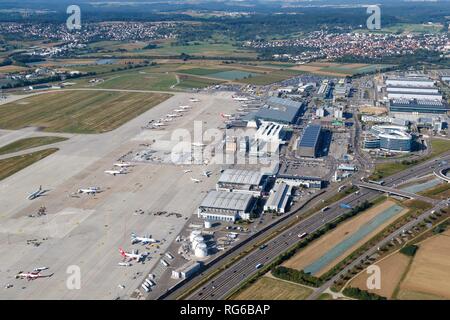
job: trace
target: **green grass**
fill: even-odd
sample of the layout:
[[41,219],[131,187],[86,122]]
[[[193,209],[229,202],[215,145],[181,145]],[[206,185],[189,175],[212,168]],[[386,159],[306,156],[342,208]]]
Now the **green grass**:
[[203,88],[207,87],[211,85],[216,85],[224,82],[222,81],[203,78],[191,76],[180,75],[180,83],[174,87],[177,89],[188,89],[199,88]]
[[264,74],[250,77],[238,81],[238,82],[247,84],[258,85],[267,85],[284,80],[300,75],[306,73],[302,71],[292,70],[278,70]]
[[34,137],[22,139],[11,143],[1,148],[0,149],[0,155],[8,154],[9,153],[13,153],[37,147],[55,143],[60,142],[67,140],[67,138],[59,137],[54,137],[48,136],[46,137]]
[[18,129],[30,126],[38,127],[47,132],[86,133],[100,133],[110,131],[120,126],[169,98],[171,95],[160,93],[139,93],[117,92],[85,91],[60,91],[33,96],[0,106],[0,128],[9,129]]
[[200,76],[206,76],[217,73],[226,71],[230,71],[233,69],[223,68],[192,68],[190,69],[186,69],[178,71],[178,73]]
[[333,300],[333,298],[331,294],[327,293],[322,293],[318,298],[318,300]]
[[249,287],[238,293],[232,300],[305,300],[308,296],[312,294],[313,290],[301,285],[267,277],[263,277]]
[[442,200],[446,199],[450,197],[450,183],[444,183],[425,191],[418,193],[421,195],[432,198],[440,200]]
[[59,150],[56,148],[48,149],[31,153],[25,155],[8,158],[0,160],[0,181],[27,167],[40,160],[41,160]]

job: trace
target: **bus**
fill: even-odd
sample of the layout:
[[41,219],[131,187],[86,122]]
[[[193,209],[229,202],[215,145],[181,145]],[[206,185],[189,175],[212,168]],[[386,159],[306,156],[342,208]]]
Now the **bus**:
[[369,180],[369,184],[370,183],[382,186],[383,184],[384,186],[384,181],[382,180],[379,181]]
[[264,266],[262,265],[264,264],[260,263],[256,265],[255,268],[258,269],[262,268]]

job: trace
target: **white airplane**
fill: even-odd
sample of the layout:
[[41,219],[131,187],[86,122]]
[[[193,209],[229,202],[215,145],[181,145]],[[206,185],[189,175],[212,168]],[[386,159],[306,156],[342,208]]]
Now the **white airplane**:
[[229,114],[220,113],[221,117],[223,118],[227,118],[228,119],[232,117],[232,116],[233,115]]
[[177,114],[167,114],[166,116],[170,118],[180,117],[183,115]]
[[119,262],[118,265],[121,266],[127,267],[131,266],[131,263],[121,262]]
[[178,113],[182,113],[188,111],[184,109],[175,109],[174,112]]
[[192,146],[197,147],[205,147],[206,145],[207,144],[199,143],[194,143],[196,142],[192,143]]
[[189,170],[184,170],[184,172],[185,174],[190,173],[193,171],[191,170],[187,169]]
[[147,255],[148,254],[141,253],[143,254],[139,254],[137,250],[133,250],[133,252],[129,253],[130,252],[126,252],[121,248],[119,248],[119,251],[122,256],[124,259],[124,260],[128,259],[128,261],[135,260],[138,262],[139,262],[144,259]]
[[233,96],[232,98],[236,101],[249,101],[249,98],[241,97],[237,97]]
[[39,272],[23,272],[21,271],[16,275],[16,279],[20,279],[19,278],[23,279],[27,279],[28,281],[33,280],[40,278],[45,278],[50,277],[54,274],[53,273],[48,275],[43,275]]
[[198,179],[196,179],[191,177],[191,181],[193,181],[195,183],[199,183],[202,181]]
[[152,236],[144,236],[142,237],[138,236],[134,233],[132,233],[131,236],[131,240],[132,244],[139,243],[144,244],[157,243],[158,241],[152,238],[150,237]]
[[212,172],[210,171],[203,171],[203,176],[205,176],[209,178],[211,176]]
[[196,98],[190,98],[189,101],[192,102],[200,102],[200,100]]
[[115,176],[119,174],[125,174],[129,173],[125,170],[122,169],[118,170],[108,170],[104,171],[104,173],[109,174]]
[[42,189],[42,186],[40,186],[38,190],[30,194],[27,198],[29,200],[33,200],[39,197],[45,193],[47,191]]
[[157,123],[151,124],[155,127],[162,127],[167,125],[167,124],[159,122]]
[[170,118],[166,118],[161,121],[165,122],[170,122],[174,119]]
[[184,106],[179,106],[179,108],[184,109],[191,109],[192,107],[188,105],[182,105]]
[[112,166],[123,168],[131,167],[133,165],[127,162],[122,162],[120,163],[116,163]]
[[98,187],[91,187],[89,188],[78,189],[77,192],[78,193],[83,193],[92,195],[96,195],[95,194],[100,192],[100,188]]

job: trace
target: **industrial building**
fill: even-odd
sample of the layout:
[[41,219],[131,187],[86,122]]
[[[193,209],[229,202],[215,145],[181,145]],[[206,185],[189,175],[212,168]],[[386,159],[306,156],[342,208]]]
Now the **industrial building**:
[[249,194],[214,190],[209,192],[202,202],[198,209],[198,217],[204,219],[211,221],[217,221],[234,222],[240,219],[246,220],[250,219],[250,215],[256,203],[255,198]]
[[237,169],[226,169],[222,174],[218,181],[216,185],[216,191],[222,191],[237,192],[251,194],[257,196],[259,196],[266,186],[267,180],[263,173],[261,171],[255,170],[256,171]]
[[297,150],[299,156],[304,157],[314,158],[318,156],[318,152],[320,144],[320,140],[322,127],[319,125],[309,125],[304,131],[303,135],[299,142]]
[[444,114],[448,112],[450,107],[441,101],[418,100],[414,99],[394,99],[390,100],[389,107],[390,112],[395,114],[396,113],[400,114],[403,113],[420,115],[421,114]]
[[280,213],[284,213],[289,203],[289,199],[291,195],[292,187],[293,186],[289,185],[282,181],[277,181],[274,187],[271,191],[268,199],[264,207],[264,211],[270,211]]
[[285,99],[274,97],[270,97],[267,101],[265,105],[261,107],[257,112],[250,113],[242,118],[247,121],[264,121],[273,122],[281,124],[291,125],[296,123],[301,112],[304,106],[304,103],[294,101],[290,99]]
[[410,152],[412,148],[413,137],[407,132],[407,128],[399,126],[385,125],[387,126],[373,126],[370,130],[366,135],[363,142],[363,149],[380,149],[385,151],[396,152]]
[[389,77],[386,81],[386,85],[389,86],[412,87],[432,88],[435,86],[435,82],[427,77],[421,76],[410,76],[412,75],[405,77]]
[[426,100],[437,101],[441,101],[443,97],[442,94],[438,93],[431,93],[415,91],[389,91],[387,95],[389,100],[394,99],[409,99]]
[[295,187],[300,187],[300,186],[310,189],[308,188],[315,189],[322,189],[323,185],[323,182],[321,178],[315,177],[310,177],[291,175],[279,175],[277,179],[277,181],[283,182],[290,186]]
[[198,262],[194,261],[190,261],[185,264],[177,269],[172,271],[172,276],[170,276],[174,279],[186,279],[191,277],[195,274],[201,269],[201,264]]

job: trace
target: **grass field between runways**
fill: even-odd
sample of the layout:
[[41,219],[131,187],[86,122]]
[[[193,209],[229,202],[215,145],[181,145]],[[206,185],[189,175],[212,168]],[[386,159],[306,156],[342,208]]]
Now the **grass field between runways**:
[[48,132],[83,133],[102,133],[115,129],[169,98],[172,95],[160,93],[142,93],[95,91],[62,91],[58,92],[46,93],[19,100],[0,106],[0,129],[20,129],[26,127],[36,127]]

